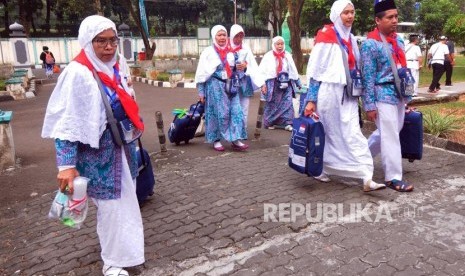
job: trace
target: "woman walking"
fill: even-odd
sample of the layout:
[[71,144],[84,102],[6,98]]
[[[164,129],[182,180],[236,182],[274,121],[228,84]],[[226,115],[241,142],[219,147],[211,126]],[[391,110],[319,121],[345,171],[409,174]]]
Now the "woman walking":
[[[367,140],[360,131],[358,112],[358,97],[351,96],[357,93],[347,93],[347,91],[362,89],[356,85],[346,87],[348,81],[345,67],[352,72],[350,78],[357,76],[353,73],[359,70],[359,60],[360,56],[356,40],[350,31],[354,20],[355,13],[354,6],[350,0],[338,0],[333,3],[330,14],[330,18],[333,24],[325,25],[317,34],[314,47],[307,67],[307,77],[309,85],[306,101],[304,115],[308,116],[317,111],[325,130],[325,144],[323,162],[323,174],[315,178],[326,183],[330,180],[327,175],[336,175],[363,179],[363,191],[369,191],[384,188],[385,184],[378,184],[372,181],[373,171],[373,162]],[[353,84],[361,79],[353,79]]]
[[217,25],[212,28],[211,33],[213,44],[205,49],[201,54],[196,72],[195,79],[201,103],[205,103],[205,135],[207,143],[213,143],[213,148],[217,151],[224,151],[225,147],[222,145],[221,140],[225,140],[232,143],[232,149],[242,151],[249,147],[240,141],[247,137],[242,111],[238,95],[233,90],[229,89],[231,81],[232,71],[231,66],[234,66],[234,58],[228,46],[228,41],[227,30],[222,25]]
[[290,53],[285,51],[284,37],[277,36],[272,39],[272,50],[265,54],[259,66],[260,72],[265,80],[265,84],[262,88],[262,97],[266,102],[264,113],[264,128],[273,129],[277,126],[292,132],[292,120],[294,117],[294,111],[292,103],[293,92],[294,86],[301,87],[297,69]]

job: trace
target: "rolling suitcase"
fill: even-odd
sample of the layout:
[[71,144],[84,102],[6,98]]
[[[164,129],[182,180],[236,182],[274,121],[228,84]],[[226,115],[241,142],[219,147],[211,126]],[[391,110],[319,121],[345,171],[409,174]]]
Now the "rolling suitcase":
[[408,159],[410,163],[416,160],[421,160],[422,156],[423,146],[423,124],[422,113],[418,111],[412,110],[407,110],[405,115],[404,124],[402,129],[399,135],[400,139],[402,158]]
[[325,134],[323,126],[316,115],[311,117],[301,116],[298,118],[293,119],[293,129],[290,142],[288,163],[290,167],[300,173],[310,176],[317,176],[321,175],[323,168],[323,155],[325,140]]
[[173,122],[172,122],[168,131],[168,137],[171,143],[178,145],[183,141],[187,144],[190,140],[194,138],[196,130],[200,124],[201,118],[204,112],[204,106],[199,100],[199,102],[190,106],[189,111],[185,116],[179,115],[180,114],[175,115]]
[[154,193],[155,179],[152,166],[148,152],[143,148],[139,138],[139,147],[137,150],[137,154],[139,173],[136,179],[136,193],[139,204],[142,204],[148,197],[153,195]]

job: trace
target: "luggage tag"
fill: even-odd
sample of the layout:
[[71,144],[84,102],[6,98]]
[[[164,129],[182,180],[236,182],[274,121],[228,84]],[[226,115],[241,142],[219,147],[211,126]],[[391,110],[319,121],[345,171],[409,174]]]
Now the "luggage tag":
[[228,79],[227,74],[225,70],[222,70],[221,73],[221,78],[224,80]]

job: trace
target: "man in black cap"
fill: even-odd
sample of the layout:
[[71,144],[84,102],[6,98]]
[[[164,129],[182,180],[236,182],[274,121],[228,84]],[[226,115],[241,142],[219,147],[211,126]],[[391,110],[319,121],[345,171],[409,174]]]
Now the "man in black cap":
[[398,68],[406,68],[407,64],[404,49],[404,43],[401,37],[397,36],[396,32],[398,20],[398,14],[396,6],[393,0],[376,0],[374,9],[376,28],[367,35],[367,39],[362,43],[360,51],[361,57],[362,76],[365,92],[362,98],[364,106],[368,119],[376,123],[377,128],[371,135],[368,140],[370,150],[373,157],[380,153],[384,170],[386,186],[400,192],[411,192],[414,186],[402,181],[402,160],[399,133],[403,126],[406,103],[412,98],[400,96],[400,91],[396,91],[394,73],[391,66],[391,62]]

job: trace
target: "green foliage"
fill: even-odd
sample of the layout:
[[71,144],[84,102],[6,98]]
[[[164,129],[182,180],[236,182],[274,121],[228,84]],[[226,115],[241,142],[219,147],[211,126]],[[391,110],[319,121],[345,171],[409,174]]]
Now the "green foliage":
[[426,38],[436,38],[440,36],[443,32],[444,27],[448,18],[452,18],[452,17],[460,12],[460,11],[456,3],[455,3],[450,0],[423,0],[421,4],[419,15],[420,28],[426,36]]
[[444,31],[447,36],[451,39],[454,40],[457,45],[465,46],[465,14],[458,14],[448,19],[444,27]]
[[[334,1],[332,0],[306,0],[303,9],[301,19],[301,24],[303,29],[308,32],[310,37],[314,36],[317,30],[321,28],[323,25],[331,22],[329,16],[331,7]],[[352,29],[352,33],[361,35],[373,29],[374,25],[374,21],[373,0],[352,0],[356,11],[355,20]],[[414,0],[407,0],[412,1]]]
[[157,79],[159,81],[169,81],[169,74],[164,72],[160,72],[157,76],[156,80]]
[[6,87],[5,80],[0,79],[0,91],[5,91],[6,89]]
[[461,129],[461,123],[465,119],[462,117],[457,117],[453,115],[457,110],[451,112],[445,115],[441,115],[437,110],[433,109],[426,109],[423,113],[424,131],[433,135],[437,137],[445,137],[453,131]]

